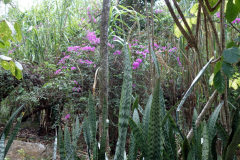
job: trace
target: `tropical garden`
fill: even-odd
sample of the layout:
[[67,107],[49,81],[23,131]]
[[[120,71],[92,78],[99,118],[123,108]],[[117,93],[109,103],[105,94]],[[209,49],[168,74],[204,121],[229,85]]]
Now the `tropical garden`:
[[[231,160],[240,158],[240,53],[239,49],[240,41],[240,0],[118,0],[114,1],[106,0],[43,0],[29,10],[20,11],[18,2],[13,0],[0,0],[5,7],[5,13],[0,18],[0,160],[10,159],[7,154],[15,140],[27,141],[19,135],[25,130],[25,124],[30,123],[28,130],[32,130],[36,123],[36,136],[45,135],[53,150],[52,155],[44,159],[76,160],[80,159],[97,160],[166,160],[170,159],[197,160]],[[22,153],[22,159],[37,159]]]

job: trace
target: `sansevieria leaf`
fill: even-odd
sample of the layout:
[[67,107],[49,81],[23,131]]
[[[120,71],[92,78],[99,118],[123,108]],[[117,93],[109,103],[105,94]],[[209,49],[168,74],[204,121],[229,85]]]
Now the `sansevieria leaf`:
[[209,156],[209,137],[207,125],[205,121],[204,120],[203,127],[203,134],[202,132],[203,137],[202,152],[202,160],[206,159],[207,160]]
[[149,160],[162,159],[161,156],[162,149],[161,148],[161,123],[160,114],[161,109],[160,102],[159,96],[160,98],[160,79],[158,78],[153,94],[153,98],[151,107],[150,116],[149,126],[148,137],[148,158]]
[[120,104],[119,119],[118,126],[119,126],[118,130],[119,128],[118,144],[116,148],[116,152],[114,158],[114,160],[122,160],[124,159],[124,155],[126,140],[127,131],[128,125],[128,121],[130,114],[131,103],[132,89],[132,68],[130,58],[130,57],[125,41],[124,48],[125,52],[124,75],[122,88]]

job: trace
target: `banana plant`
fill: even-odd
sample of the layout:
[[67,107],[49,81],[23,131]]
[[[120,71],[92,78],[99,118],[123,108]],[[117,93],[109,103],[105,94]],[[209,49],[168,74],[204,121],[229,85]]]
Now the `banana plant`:
[[22,109],[25,105],[25,104],[21,106],[13,113],[4,129],[0,136],[0,160],[2,160],[6,157],[7,153],[9,150],[13,142],[13,141],[17,134],[20,128],[21,122],[22,116],[23,118],[24,113],[18,118],[17,119],[17,123],[14,128],[14,129],[9,138],[7,145],[5,147],[5,140],[9,133],[11,128],[11,126],[14,120],[17,115]]

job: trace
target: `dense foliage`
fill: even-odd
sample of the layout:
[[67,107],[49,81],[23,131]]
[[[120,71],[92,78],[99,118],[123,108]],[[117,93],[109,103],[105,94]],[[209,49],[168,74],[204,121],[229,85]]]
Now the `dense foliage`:
[[[90,1],[74,0],[43,0],[43,2],[27,11],[22,12],[16,7],[9,8],[9,13],[0,17],[0,121],[8,123],[0,138],[0,158],[6,156],[7,151],[3,144],[15,117],[25,104],[23,111],[10,138],[12,141],[18,131],[20,123],[30,119],[38,121],[47,133],[56,133],[54,160],[58,148],[61,159],[78,159],[79,146],[77,142],[82,132],[87,145],[86,158],[91,159],[105,159],[109,158],[118,160],[127,159],[177,159],[181,157],[185,159],[231,159],[236,158],[235,151],[240,141],[238,137],[240,130],[239,124],[240,84],[240,53],[239,48],[240,38],[239,19],[240,5],[238,0],[219,1],[215,0],[193,1],[188,0],[158,1],[123,1],[111,2],[108,26],[108,31],[109,83],[108,99],[105,99],[102,112],[99,108],[99,95],[100,41],[102,2],[95,0]],[[99,131],[97,119],[101,111],[103,122],[103,131]],[[4,4],[13,3],[8,0],[4,0]],[[63,135],[61,124],[65,126]],[[108,138],[109,144],[105,143]]]

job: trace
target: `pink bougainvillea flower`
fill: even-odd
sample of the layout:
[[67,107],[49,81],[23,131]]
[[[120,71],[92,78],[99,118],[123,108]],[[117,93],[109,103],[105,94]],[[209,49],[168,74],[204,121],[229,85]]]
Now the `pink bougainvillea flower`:
[[138,64],[142,63],[142,59],[136,59],[136,62],[140,63]]
[[55,74],[59,74],[60,71],[61,73],[61,69],[60,69],[56,71]]
[[70,118],[70,114],[67,114],[65,117],[66,120]]
[[76,67],[71,67],[71,70],[76,70]]

